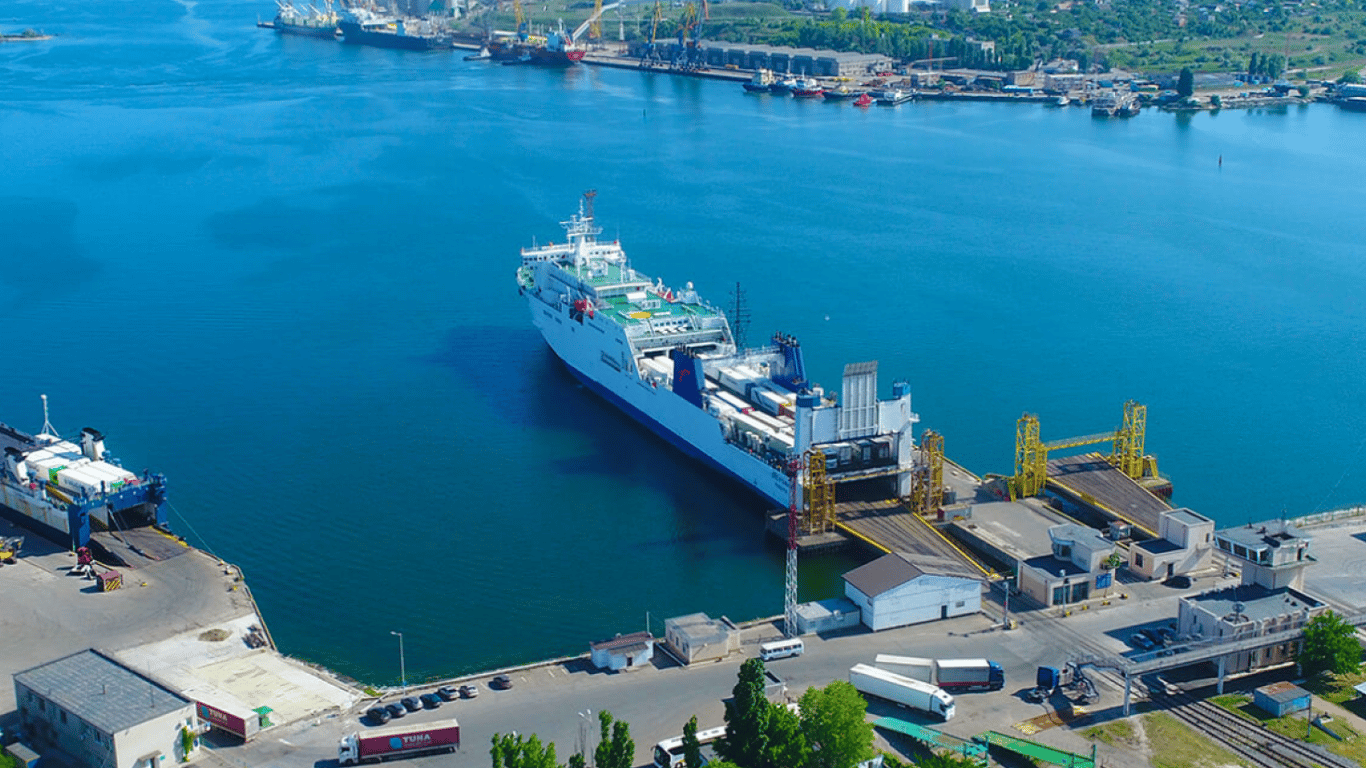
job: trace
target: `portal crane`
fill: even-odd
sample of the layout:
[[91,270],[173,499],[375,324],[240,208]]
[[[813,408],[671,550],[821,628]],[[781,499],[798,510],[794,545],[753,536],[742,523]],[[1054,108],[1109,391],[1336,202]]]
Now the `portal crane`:
[[1111,444],[1112,450],[1107,460],[1135,481],[1158,476],[1156,458],[1144,454],[1146,427],[1146,406],[1132,400],[1125,402],[1122,426],[1113,431],[1046,442],[1041,441],[1038,415],[1025,413],[1017,422],[1015,474],[1009,481],[1011,500],[1039,494],[1047,482],[1048,452],[1092,445]]
[[519,41],[525,43],[529,36],[529,26],[528,21],[523,11],[522,5],[520,0],[514,0],[513,6],[515,15],[517,34]]
[[646,44],[642,52],[640,67],[652,66],[654,61],[659,59],[656,47],[657,36],[659,25],[663,18],[662,2],[656,0],[654,7],[649,33]]

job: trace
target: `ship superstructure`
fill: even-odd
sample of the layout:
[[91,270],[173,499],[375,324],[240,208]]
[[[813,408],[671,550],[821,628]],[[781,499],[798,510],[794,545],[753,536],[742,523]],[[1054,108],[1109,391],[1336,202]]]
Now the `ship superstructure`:
[[910,495],[915,452],[912,430],[919,418],[912,411],[909,385],[897,382],[890,400],[877,400],[877,363],[846,365],[840,398],[808,383],[800,344],[790,336],[776,333],[767,347],[739,349],[724,311],[705,302],[689,282],[679,291],[632,268],[619,242],[601,242],[592,211],[593,193],[587,193],[578,213],[563,223],[568,241],[524,248],[516,282],[528,302],[534,322],[553,351],[582,382],[683,451],[740,481],[773,504],[787,507],[793,482],[789,473],[799,471],[812,449],[820,450],[829,482],[884,481],[898,497]]
[[82,429],[79,444],[60,438],[45,418],[44,428],[36,435],[30,435],[0,422],[0,444],[5,459],[0,467],[0,504],[57,535],[58,541],[69,542],[72,550],[89,545],[92,532],[124,530],[152,525],[165,528],[166,479],[157,473],[137,475],[124,469],[105,453],[103,434],[92,428]]

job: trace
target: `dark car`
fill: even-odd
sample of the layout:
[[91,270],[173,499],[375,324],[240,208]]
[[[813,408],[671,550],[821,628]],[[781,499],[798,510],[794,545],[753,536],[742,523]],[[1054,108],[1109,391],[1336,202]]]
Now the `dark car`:
[[1130,644],[1141,650],[1148,651],[1153,649],[1156,645],[1148,637],[1140,633],[1135,633],[1129,637]]
[[475,698],[478,696],[479,690],[477,686],[471,684],[468,684],[460,686],[459,691],[462,698]]
[[416,697],[404,697],[401,701],[402,706],[410,712],[416,712],[422,710],[422,705]]
[[388,722],[392,718],[386,708],[382,706],[377,706],[367,710],[366,714],[370,721],[377,725],[382,725]]
[[1188,589],[1192,587],[1192,579],[1186,575],[1178,575],[1167,579],[1161,583],[1166,586],[1181,589]]
[[442,700],[439,696],[433,693],[427,693],[420,696],[420,701],[424,708],[429,709],[435,709],[441,706]]
[[506,690],[514,686],[512,680],[507,674],[501,674],[494,677],[489,684],[491,688],[499,690]]
[[1150,641],[1155,647],[1165,645],[1164,637],[1161,629],[1147,628],[1143,628],[1139,633]]
[[396,719],[406,716],[407,711],[400,703],[390,703],[385,708],[391,718]]
[[450,686],[443,686],[436,691],[436,695],[440,697],[444,701],[452,701],[459,698],[459,690]]

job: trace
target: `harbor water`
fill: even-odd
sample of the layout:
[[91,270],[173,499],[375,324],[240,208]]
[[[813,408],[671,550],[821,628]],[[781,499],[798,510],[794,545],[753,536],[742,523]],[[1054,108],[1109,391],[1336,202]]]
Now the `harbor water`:
[[[881,110],[742,94],[739,85],[625,70],[512,67],[278,35],[252,25],[274,7],[216,0],[71,4],[26,0],[9,4],[0,25],[59,33],[49,42],[1,46],[0,321],[6,341],[0,420],[36,431],[44,392],[62,433],[96,426],[129,468],[167,474],[177,531],[245,570],[282,650],[373,683],[398,682],[396,631],[403,632],[410,681],[584,651],[587,641],[662,624],[661,617],[701,611],[740,620],[782,612],[783,549],[762,535],[762,504],[682,456],[578,385],[540,342],[512,280],[520,246],[557,239],[582,190],[594,187],[605,237],[620,237],[640,270],[723,303],[739,281],[752,311],[751,343],[779,329],[801,339],[813,380],[837,389],[843,363],[879,359],[884,397],[897,376],[910,380],[922,424],[945,434],[947,454],[976,472],[1011,472],[1015,418],[1037,411],[1045,440],[1114,429],[1129,397],[1149,406],[1148,447],[1175,482],[1177,501],[1229,524],[1366,502],[1363,330],[1366,282],[1364,118],[1327,105],[1096,121],[1085,111],[1032,105],[928,103]],[[802,598],[835,597],[853,554],[803,560]]]

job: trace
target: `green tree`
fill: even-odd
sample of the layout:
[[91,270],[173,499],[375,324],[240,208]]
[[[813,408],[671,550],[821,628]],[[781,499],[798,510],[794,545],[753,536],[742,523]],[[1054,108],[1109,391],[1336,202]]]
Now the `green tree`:
[[792,768],[808,765],[811,757],[810,750],[805,736],[802,732],[798,715],[786,707],[778,704],[770,704],[767,732],[768,749],[763,763],[755,768]]
[[580,753],[576,753],[571,755],[566,765],[566,768],[587,768],[587,762],[585,756]]
[[1339,84],[1358,84],[1362,82],[1362,78],[1360,74],[1357,70],[1347,70],[1336,82]]
[[491,755],[493,768],[559,768],[556,758],[554,744],[550,743],[543,745],[535,734],[526,739],[516,734],[503,735],[495,733],[492,739]]
[[697,719],[694,714],[683,728],[683,755],[686,768],[702,768],[701,745],[697,738]]
[[873,728],[866,720],[866,701],[848,681],[837,680],[822,688],[810,688],[802,697],[799,704],[801,729],[812,754],[806,764],[807,768],[850,768],[857,763],[872,758]]
[[1183,67],[1179,74],[1177,87],[1176,90],[1179,97],[1184,98],[1188,98],[1192,96],[1194,92],[1194,84],[1193,73],[1189,67]]
[[1361,649],[1355,638],[1355,629],[1334,612],[1330,610],[1311,619],[1305,626],[1303,646],[1298,660],[1306,677],[1325,671],[1338,674],[1351,674],[1358,670],[1361,659]]
[[600,741],[595,752],[595,761],[597,768],[634,768],[635,744],[629,733],[629,725],[623,721],[615,720],[608,711],[599,711],[599,717],[601,730]]
[[728,733],[715,743],[715,751],[720,757],[743,766],[755,768],[761,765],[767,752],[768,727],[772,706],[764,694],[764,665],[761,659],[752,658],[745,661],[739,670],[737,683],[733,689],[733,700],[726,702],[725,720]]

